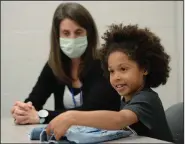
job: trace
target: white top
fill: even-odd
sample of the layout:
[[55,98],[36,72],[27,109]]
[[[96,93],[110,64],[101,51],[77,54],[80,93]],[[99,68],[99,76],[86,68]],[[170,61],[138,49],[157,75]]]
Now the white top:
[[[63,100],[64,107],[67,109],[74,108],[75,106],[74,102],[73,101],[73,95],[69,89],[68,86],[65,86]],[[82,105],[82,98],[80,102],[80,95],[83,93],[81,92],[76,95],[74,95],[74,98],[76,103],[76,107],[78,107]]]

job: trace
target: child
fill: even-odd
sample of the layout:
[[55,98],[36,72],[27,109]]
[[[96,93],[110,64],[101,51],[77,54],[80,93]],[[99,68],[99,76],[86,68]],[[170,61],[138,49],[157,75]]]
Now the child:
[[173,140],[170,130],[167,123],[163,106],[158,94],[151,89],[157,87],[161,84],[166,84],[170,69],[169,66],[170,57],[164,50],[163,46],[161,45],[160,40],[156,35],[146,28],[145,29],[141,29],[136,25],[123,26],[122,24],[118,25],[112,24],[102,38],[106,41],[103,45],[103,56],[102,63],[106,75],[109,79],[112,86],[119,94],[122,98],[123,103],[119,112],[113,111],[93,111],[89,112],[69,111],[60,115],[51,121],[47,128],[47,133],[49,134],[51,130],[54,132],[56,139],[59,139],[71,125],[80,125],[112,130],[117,130],[129,126],[139,135],[141,135],[172,142]]

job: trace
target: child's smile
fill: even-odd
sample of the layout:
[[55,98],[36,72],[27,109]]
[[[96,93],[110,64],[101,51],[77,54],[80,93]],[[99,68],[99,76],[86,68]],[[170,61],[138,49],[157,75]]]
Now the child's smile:
[[144,85],[144,81],[143,77],[144,71],[143,69],[139,68],[138,64],[134,61],[130,59],[129,58],[124,52],[120,51],[115,51],[111,53],[108,58],[108,62],[110,77],[110,82],[113,87],[120,95],[125,97],[129,97]]
[[127,86],[126,84],[117,84],[113,87],[115,87],[116,91],[120,92],[125,90]]

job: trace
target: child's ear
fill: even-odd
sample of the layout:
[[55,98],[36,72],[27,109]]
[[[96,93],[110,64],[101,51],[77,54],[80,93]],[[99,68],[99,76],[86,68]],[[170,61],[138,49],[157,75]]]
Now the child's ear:
[[143,75],[145,76],[149,74],[150,70],[150,65],[148,61],[145,61],[145,66],[143,68]]
[[148,70],[145,69],[143,75],[146,75],[144,76],[148,75]]

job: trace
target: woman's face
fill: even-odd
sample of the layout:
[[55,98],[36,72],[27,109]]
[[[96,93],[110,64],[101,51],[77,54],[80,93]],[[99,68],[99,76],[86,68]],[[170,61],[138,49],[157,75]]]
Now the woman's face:
[[59,31],[60,37],[65,38],[75,38],[82,37],[87,35],[87,31],[76,23],[76,22],[68,18],[65,18],[65,19],[61,21]]

